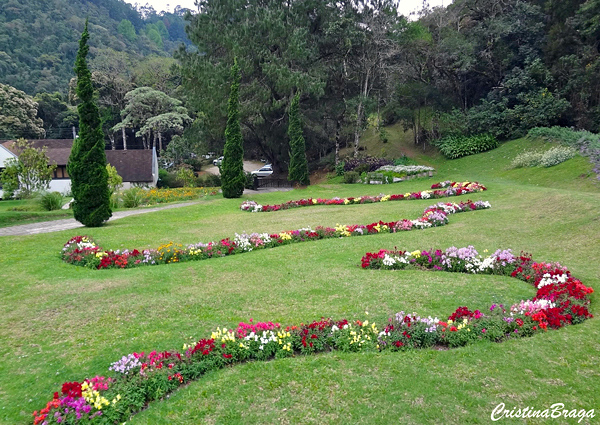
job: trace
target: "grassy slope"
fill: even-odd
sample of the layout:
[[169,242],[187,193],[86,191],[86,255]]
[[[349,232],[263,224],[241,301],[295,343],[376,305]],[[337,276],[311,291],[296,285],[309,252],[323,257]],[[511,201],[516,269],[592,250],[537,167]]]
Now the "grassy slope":
[[[517,146],[508,142],[495,151],[455,161],[429,160],[439,170],[435,180],[472,178],[487,184],[490,191],[471,198],[490,200],[494,209],[452,216],[449,226],[421,231],[316,242],[200,262],[126,270],[91,271],[63,264],[56,258],[60,246],[75,233],[71,231],[16,238],[0,238],[2,280],[0,302],[4,318],[0,325],[0,376],[0,422],[10,424],[26,422],[32,410],[41,408],[62,382],[106,373],[109,363],[132,351],[179,348],[186,339],[206,336],[216,326],[233,326],[243,319],[276,320],[288,324],[326,316],[363,318],[366,309],[371,319],[382,320],[398,310],[445,316],[460,305],[484,308],[494,301],[509,303],[531,295],[534,290],[512,279],[435,273],[366,271],[356,267],[364,252],[397,246],[404,249],[473,245],[479,250],[505,247],[532,252],[537,259],[561,262],[588,285],[600,289],[600,276],[596,257],[600,248],[599,193],[593,184],[578,177],[586,163],[574,160],[547,170],[503,170]],[[240,365],[211,373],[133,418],[131,424],[264,423],[486,423],[495,405],[544,408],[557,401],[576,409],[600,408],[600,396],[594,389],[600,385],[600,326],[597,318],[584,324],[501,344],[479,344],[455,350],[384,354],[330,354]],[[307,226],[362,223],[419,216],[430,201],[393,202],[369,205],[314,207],[264,214],[241,213],[238,200],[213,198],[195,206],[127,218],[87,232],[106,248],[153,247],[169,240],[184,243],[206,241],[244,231],[279,231]],[[324,185],[303,190],[254,196],[258,202],[275,203],[307,196],[323,197],[402,192],[423,189],[431,180],[416,180],[390,186]],[[592,310],[598,313],[598,295],[592,295]]]

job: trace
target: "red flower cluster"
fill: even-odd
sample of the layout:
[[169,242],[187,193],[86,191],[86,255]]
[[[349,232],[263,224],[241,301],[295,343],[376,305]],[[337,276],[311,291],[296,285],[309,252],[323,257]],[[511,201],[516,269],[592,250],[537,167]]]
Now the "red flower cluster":
[[187,350],[186,353],[186,357],[191,358],[196,352],[200,352],[203,355],[207,355],[215,349],[214,339],[201,339],[194,347]]
[[66,382],[62,384],[61,392],[62,394],[69,397],[76,398],[82,397],[82,394],[81,383],[77,382]]

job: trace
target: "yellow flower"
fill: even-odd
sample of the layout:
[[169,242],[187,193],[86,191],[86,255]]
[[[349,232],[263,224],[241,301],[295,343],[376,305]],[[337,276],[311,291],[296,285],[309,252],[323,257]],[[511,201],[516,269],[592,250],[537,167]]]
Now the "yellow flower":
[[318,202],[317,199],[312,199],[312,203],[315,204],[319,203]]
[[421,252],[417,250],[412,252],[409,254],[415,258],[420,258],[421,256]]
[[344,198],[344,204],[347,205],[350,203],[350,200],[346,198],[345,200]]

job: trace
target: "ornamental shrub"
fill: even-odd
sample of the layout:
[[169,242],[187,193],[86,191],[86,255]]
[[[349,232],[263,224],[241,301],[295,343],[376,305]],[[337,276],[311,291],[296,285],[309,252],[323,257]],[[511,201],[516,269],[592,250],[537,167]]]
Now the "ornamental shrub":
[[291,102],[289,112],[289,123],[288,132],[290,148],[290,161],[288,177],[288,181],[296,181],[304,185],[309,185],[310,183],[308,172],[308,164],[306,154],[305,140],[302,134],[302,125],[299,110],[299,93],[296,93]]
[[344,183],[349,184],[357,183],[355,182],[359,179],[359,174],[357,172],[353,171],[348,171],[343,174],[343,177]]
[[231,76],[232,82],[228,106],[228,117],[225,135],[224,158],[221,165],[221,186],[224,198],[238,198],[243,194],[246,179],[243,168],[243,142],[239,117],[239,98],[240,70],[236,59],[234,59],[234,64],[231,69]]
[[534,167],[540,165],[542,157],[542,152],[537,152],[531,151],[529,152],[524,152],[516,156],[511,163],[510,168],[519,168]]
[[572,148],[568,147],[557,146],[552,148],[544,153],[541,158],[540,164],[544,167],[550,167],[561,163],[567,160],[572,158],[576,155],[576,151]]
[[77,76],[77,85],[76,92],[80,102],[78,109],[80,129],[79,137],[74,141],[67,167],[71,180],[71,189],[74,199],[72,206],[75,219],[88,227],[99,227],[112,216],[110,205],[110,190],[108,184],[108,175],[106,167],[106,155],[104,149],[104,141],[98,108],[94,100],[94,91],[91,79],[91,74],[86,63],[86,57],[89,49],[87,42],[89,36],[87,19],[80,41],[75,66],[75,72]]
[[473,136],[450,136],[442,139],[434,143],[445,157],[450,159],[454,159],[490,150],[495,148],[498,146],[498,142],[494,136],[487,134],[480,134]]
[[39,199],[39,204],[43,210],[50,211],[58,210],[62,207],[63,203],[63,197],[61,193],[57,192],[46,192],[42,193]]

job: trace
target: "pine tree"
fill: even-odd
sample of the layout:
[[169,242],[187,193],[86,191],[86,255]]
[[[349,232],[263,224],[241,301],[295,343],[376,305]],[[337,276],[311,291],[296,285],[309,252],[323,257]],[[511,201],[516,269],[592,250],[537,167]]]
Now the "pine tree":
[[288,132],[290,148],[290,160],[288,176],[288,181],[296,181],[304,185],[310,185],[307,159],[306,155],[305,140],[302,133],[302,125],[299,112],[299,92],[292,99],[289,111],[289,121]]
[[228,105],[228,117],[225,134],[224,158],[221,167],[221,186],[224,198],[238,198],[243,194],[246,178],[243,168],[243,143],[239,115],[239,100],[240,70],[235,59],[234,64],[231,69],[231,77],[232,81]]
[[99,227],[112,216],[110,205],[110,190],[108,184],[108,174],[106,168],[106,157],[100,116],[98,108],[94,100],[94,92],[91,79],[91,74],[86,63],[86,58],[89,48],[87,44],[89,37],[87,19],[79,44],[79,48],[75,64],[75,71],[77,78],[77,87],[76,92],[80,101],[78,108],[80,132],[79,137],[74,140],[67,168],[71,181],[71,189],[74,199],[72,206],[75,219],[88,227]]

